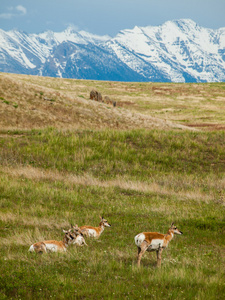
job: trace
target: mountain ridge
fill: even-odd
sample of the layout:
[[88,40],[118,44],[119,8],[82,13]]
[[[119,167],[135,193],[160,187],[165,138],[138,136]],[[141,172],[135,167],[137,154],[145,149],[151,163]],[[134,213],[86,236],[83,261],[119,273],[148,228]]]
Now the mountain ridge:
[[166,22],[159,26],[150,26],[142,27],[136,26],[132,29],[121,30],[115,37],[106,36],[100,36],[83,31],[75,31],[71,26],[62,32],[47,31],[39,34],[30,34],[20,31],[13,30],[6,32],[0,29],[0,71],[5,72],[21,74],[68,78],[101,80],[118,81],[129,81],[176,82],[220,82],[225,81],[225,27],[214,30],[202,27],[190,19],[180,19]]

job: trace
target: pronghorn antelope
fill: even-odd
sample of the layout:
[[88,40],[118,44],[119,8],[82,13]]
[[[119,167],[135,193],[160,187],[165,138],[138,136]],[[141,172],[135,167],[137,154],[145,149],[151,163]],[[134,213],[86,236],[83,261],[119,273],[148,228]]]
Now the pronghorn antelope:
[[100,220],[99,227],[94,227],[85,225],[80,227],[81,232],[85,235],[89,237],[96,237],[98,238],[104,230],[105,227],[111,227],[107,220],[100,216],[101,222]]
[[65,233],[64,237],[62,241],[50,240],[38,242],[31,245],[29,249],[30,252],[43,253],[43,252],[47,253],[48,252],[65,252],[67,249],[68,245],[72,243],[75,237],[74,236],[71,232],[71,229],[67,231],[63,230],[64,234]]
[[87,245],[84,238],[83,234],[81,230],[78,226],[77,223],[75,226],[71,225],[72,229],[73,229],[74,239],[72,242],[72,244],[75,244],[79,246]]
[[161,257],[163,249],[165,249],[174,236],[174,234],[184,234],[179,230],[178,230],[176,226],[175,227],[173,222],[171,226],[168,231],[167,234],[161,234],[157,232],[144,232],[139,234],[134,237],[136,246],[137,244],[138,250],[138,258],[137,263],[139,268],[140,262],[143,254],[147,251],[151,252],[152,251],[156,251],[157,255],[157,266],[160,267],[161,265]]

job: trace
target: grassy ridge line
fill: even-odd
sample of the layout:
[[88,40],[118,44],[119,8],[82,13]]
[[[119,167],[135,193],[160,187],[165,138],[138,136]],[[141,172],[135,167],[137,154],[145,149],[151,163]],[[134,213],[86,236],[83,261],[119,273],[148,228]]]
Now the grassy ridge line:
[[[58,128],[71,129],[83,129],[96,128],[100,129],[109,128],[113,128],[119,130],[141,128],[145,128],[150,129],[155,128],[168,129],[173,128],[191,130],[195,130],[186,126],[141,113],[137,111],[131,111],[120,106],[115,108],[111,105],[107,105],[102,103],[90,100],[88,95],[85,97],[81,95],[77,95],[76,90],[72,94],[68,91],[59,92],[56,86],[47,87],[42,85],[40,86],[29,81],[23,81],[20,76],[18,81],[12,76],[2,75],[0,78],[0,85],[3,89],[0,93],[0,107],[3,107],[0,111],[0,126],[6,130],[33,128],[45,128],[49,126],[53,126]],[[90,88],[86,86],[86,92],[89,90]],[[66,85],[67,81],[61,83]],[[54,83],[53,79],[50,80]]]
[[[0,127],[7,129],[42,128],[50,126],[54,126],[60,128],[74,129],[81,128],[110,128],[119,129],[154,128],[165,129],[171,128],[171,121],[175,127],[179,124],[187,125],[191,128],[201,128],[205,130],[225,130],[224,107],[225,96],[224,92],[225,88],[225,83],[195,84],[137,83],[114,82],[78,80],[0,73],[0,113],[4,111],[0,116]],[[111,106],[89,100],[89,96],[92,89],[97,89],[104,96],[109,96],[117,102],[117,108],[113,109]]]

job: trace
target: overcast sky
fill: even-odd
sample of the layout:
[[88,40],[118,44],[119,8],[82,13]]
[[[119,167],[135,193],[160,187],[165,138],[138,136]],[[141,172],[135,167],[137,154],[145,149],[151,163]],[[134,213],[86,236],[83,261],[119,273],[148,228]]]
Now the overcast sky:
[[191,19],[201,26],[214,29],[225,27],[225,0],[35,0],[0,0],[0,28],[7,31],[13,29],[23,30],[28,33],[39,33],[48,30],[60,32],[66,29],[69,25],[74,27],[77,30],[84,30],[95,34],[102,35],[107,34],[114,37],[121,29],[130,29],[136,26],[158,26],[169,20],[187,18]]

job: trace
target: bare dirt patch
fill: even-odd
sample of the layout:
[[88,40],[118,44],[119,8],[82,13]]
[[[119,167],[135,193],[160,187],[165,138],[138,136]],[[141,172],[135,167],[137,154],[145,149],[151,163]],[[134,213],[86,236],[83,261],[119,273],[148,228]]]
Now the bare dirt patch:
[[225,130],[225,125],[223,124],[219,124],[203,123],[205,124],[200,123],[200,124],[198,123],[196,124],[187,124],[187,126],[195,128],[205,128],[212,131],[213,130]]

